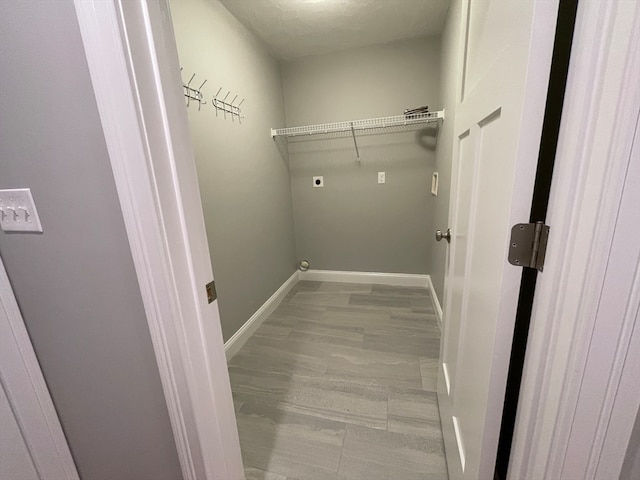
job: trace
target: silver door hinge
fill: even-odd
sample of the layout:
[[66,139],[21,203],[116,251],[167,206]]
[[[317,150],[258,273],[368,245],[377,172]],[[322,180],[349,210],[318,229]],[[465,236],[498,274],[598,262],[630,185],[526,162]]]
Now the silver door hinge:
[[216,300],[217,296],[217,294],[214,281],[213,281],[205,285],[207,295],[207,299],[209,304]]
[[549,227],[542,222],[525,224],[517,224],[512,227],[508,259],[509,263],[518,266],[534,268],[542,272],[543,270],[549,233]]

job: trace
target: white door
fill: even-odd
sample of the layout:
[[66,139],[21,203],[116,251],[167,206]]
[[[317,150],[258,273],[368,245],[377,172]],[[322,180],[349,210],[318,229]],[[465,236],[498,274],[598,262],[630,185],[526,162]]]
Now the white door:
[[510,230],[513,224],[528,221],[547,87],[557,12],[557,0],[488,0],[465,2],[462,9],[461,83],[455,115],[450,224],[452,234],[440,364],[438,392],[449,471],[452,479],[489,479],[493,476],[521,270],[506,263]]
[[59,421],[30,341],[3,264],[0,258],[0,478],[4,480],[79,480],[78,475]]

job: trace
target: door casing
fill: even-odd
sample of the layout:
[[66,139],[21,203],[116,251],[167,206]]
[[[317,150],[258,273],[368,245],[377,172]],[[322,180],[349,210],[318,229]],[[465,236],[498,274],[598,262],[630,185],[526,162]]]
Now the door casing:
[[[177,99],[179,82],[177,58],[160,58],[172,33],[167,0],[142,1],[137,15],[127,9],[117,0],[75,0],[76,8],[117,185],[139,280],[185,479],[244,478],[221,336],[217,337],[216,315],[201,305],[202,292],[194,269],[209,262],[200,207],[191,202],[198,187],[192,154],[179,160],[162,152],[171,150],[171,145],[187,143],[188,126],[186,115],[170,118],[170,113],[142,94],[140,84],[127,66],[142,61],[177,71],[173,80],[155,69],[144,87]],[[550,216],[558,224],[550,241],[547,266],[535,300],[532,330],[514,443],[510,478],[546,478],[537,474],[542,469],[562,463],[566,449],[549,448],[551,441],[567,446],[563,428],[552,429],[557,418],[571,418],[576,405],[563,400],[580,396],[575,388],[564,388],[565,372],[578,375],[587,351],[567,347],[573,342],[585,346],[585,332],[575,330],[578,316],[562,314],[576,312],[576,299],[598,294],[604,275],[604,268],[591,268],[585,277],[586,256],[593,252],[591,241],[600,251],[605,228],[615,222],[615,211],[604,205],[594,211],[593,205],[571,201],[567,196],[577,188],[602,192],[602,165],[615,153],[591,150],[586,157],[575,140],[594,127],[615,132],[621,143],[633,138],[633,127],[626,112],[640,104],[633,86],[638,75],[638,57],[628,33],[638,26],[638,2],[586,2],[579,11],[574,48],[581,51],[571,59],[573,74],[562,122],[567,124],[558,149],[565,158],[554,180]],[[604,109],[603,97],[614,104],[621,99],[625,107],[615,115],[594,118],[586,106],[599,102]],[[624,174],[624,166],[618,162],[607,163],[608,188],[619,186],[615,180]],[[156,177],[158,161],[165,161],[174,180],[162,182]],[[553,292],[565,288],[573,281],[582,289],[560,298]],[[153,138],[160,149],[153,156],[143,147]],[[572,226],[585,230],[581,238],[569,233]],[[574,263],[562,259],[566,249],[571,249]],[[175,206],[171,214],[162,211],[163,204]],[[125,135],[113,125],[129,125]],[[204,361],[203,369],[193,364],[196,357]],[[145,109],[147,122],[142,123],[139,109]],[[182,273],[171,268],[172,264],[185,266]],[[606,89],[599,88],[597,81],[608,83]],[[172,130],[167,125],[182,125]],[[214,329],[211,335],[200,334]]]
[[[625,449],[605,450],[607,439],[617,438],[618,443],[627,441],[638,407],[636,394],[635,401],[619,402],[628,392],[618,388],[624,381],[624,358],[640,358],[640,349],[626,335],[613,342],[591,336],[601,326],[612,332],[620,330],[624,317],[601,309],[612,295],[603,289],[607,272],[618,278],[618,290],[631,292],[629,308],[639,309],[638,287],[625,280],[624,268],[610,262],[624,183],[631,164],[640,160],[631,156],[640,109],[640,89],[636,86],[640,73],[640,43],[636,35],[640,28],[640,2],[624,0],[613,2],[579,2],[547,220],[551,227],[544,272],[538,276],[508,475],[508,479],[610,479],[618,476],[598,469],[622,464]],[[579,403],[590,405],[591,411],[599,412],[598,427],[581,436],[572,435],[574,427],[583,423],[594,424],[594,418],[577,416]],[[595,378],[585,376],[588,361],[602,362],[616,350],[620,351],[615,361],[607,364],[607,373]],[[613,407],[625,405],[626,411],[617,411],[627,422],[614,422]],[[640,225],[635,224],[636,248],[640,248]],[[585,392],[605,389],[607,396],[597,397]],[[571,452],[580,452],[580,462],[570,462]],[[634,252],[629,250],[629,258],[634,258]]]

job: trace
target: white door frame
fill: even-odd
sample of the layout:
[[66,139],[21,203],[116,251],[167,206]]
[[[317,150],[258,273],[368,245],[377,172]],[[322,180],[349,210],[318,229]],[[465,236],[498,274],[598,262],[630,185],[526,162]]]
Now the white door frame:
[[1,258],[0,259],[0,387],[5,391],[12,411],[28,449],[29,455],[39,478],[43,479],[80,480],[59,420],[47,387]]
[[[118,192],[185,480],[242,479],[243,473],[218,314],[203,305],[199,269],[210,268],[193,153],[185,145],[189,140],[186,111],[172,110],[181,97],[178,61],[170,30],[167,0],[148,0],[123,7],[119,0],[74,0]],[[550,220],[553,224],[547,263],[537,295],[512,459],[512,478],[540,478],[539,467],[561,463],[566,449],[550,449],[550,438],[564,440],[562,428],[549,432],[556,418],[572,418],[576,404],[565,400],[580,394],[575,388],[564,388],[564,372],[580,373],[584,368],[585,330],[575,328],[578,319],[594,314],[595,305],[579,307],[580,300],[598,295],[604,278],[605,264],[599,260],[586,269],[586,257],[605,249],[607,229],[615,220],[615,210],[607,199],[594,207],[584,198],[580,202],[575,192],[611,192],[622,186],[623,164],[609,160],[617,152],[601,152],[602,143],[583,144],[587,134],[602,137],[597,131],[615,132],[621,144],[633,137],[629,111],[636,105],[637,53],[635,59],[628,38],[634,2],[582,2],[578,16],[559,154],[563,159],[555,176]],[[173,63],[175,73],[172,78],[165,69]],[[617,99],[623,104],[612,114]],[[565,291],[576,285],[578,291]]]
[[213,279],[186,110],[184,106],[176,45],[167,0],[132,1],[124,0],[74,0],[87,60],[144,306],[183,474],[185,480],[215,479],[242,480],[244,475],[217,303],[208,304],[204,285]]
[[[620,291],[636,291],[629,299],[637,312],[640,300],[637,284],[625,283],[623,270],[609,261],[624,182],[630,161],[630,154],[640,110],[640,90],[636,82],[640,75],[640,42],[637,37],[640,26],[640,3],[632,0],[611,2],[581,1],[579,5],[547,221],[551,228],[544,273],[538,276],[509,473],[511,479],[569,479],[618,478],[595,475],[603,451],[606,427],[622,375],[624,356],[640,358],[640,351],[630,343],[630,327],[635,318],[601,310],[609,298],[603,288],[606,273],[618,278]],[[605,373],[594,379],[585,377],[586,367],[594,343],[602,350],[590,359],[603,363],[607,356],[602,349],[617,360],[606,366]],[[572,427],[582,421],[600,425],[589,434],[578,438],[571,435]],[[591,339],[592,332],[604,324],[609,332],[627,331],[607,345],[604,336]],[[588,474],[567,462],[569,453],[577,448],[583,453],[581,466],[590,465]],[[592,411],[600,413],[600,418],[578,418],[578,401],[589,403]],[[633,424],[638,403],[628,402],[627,425]],[[610,424],[608,433],[623,439],[629,433]],[[602,399],[582,392],[606,389],[608,394]],[[625,447],[607,455],[624,455]],[[629,258],[634,259],[634,252],[629,250]]]

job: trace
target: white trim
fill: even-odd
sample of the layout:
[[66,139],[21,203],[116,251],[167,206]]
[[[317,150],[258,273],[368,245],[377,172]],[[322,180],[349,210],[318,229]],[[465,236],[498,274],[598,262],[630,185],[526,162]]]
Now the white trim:
[[452,416],[453,427],[456,441],[457,443],[457,449],[459,456],[460,463],[462,471],[464,474],[466,460],[465,456],[465,452],[464,448],[458,420],[457,416]]
[[187,119],[180,87],[179,67],[167,1],[153,2],[126,2],[119,0],[74,0],[75,6],[90,73],[147,319],[184,480],[243,479],[244,474],[216,301],[208,306],[203,287],[212,277]]
[[[596,411],[604,406],[601,399],[582,395],[591,345],[605,346],[594,337],[605,277],[610,267],[608,263],[640,105],[640,94],[636,80],[640,75],[640,57],[635,33],[639,29],[640,7],[639,2],[580,2],[574,39],[547,223],[551,228],[544,273],[538,277],[519,407],[508,478],[585,478],[585,473],[568,470],[565,461],[575,441],[595,445],[595,439],[571,439],[578,402],[587,402]],[[580,469],[592,464],[602,453],[599,447],[581,452]],[[600,382],[618,381],[601,374]]]
[[299,280],[336,282],[347,283],[378,284],[394,286],[399,286],[428,287],[429,276],[420,274],[386,273],[370,272],[343,271],[322,270],[308,270],[299,272]]
[[225,353],[228,361],[239,351],[249,338],[262,324],[277,307],[295,285],[298,281],[298,271],[295,271],[274,293],[240,328],[224,345]]
[[436,314],[439,326],[442,330],[442,326],[443,312],[438,297],[431,279],[430,275],[427,275],[427,288],[429,289]]
[[442,368],[443,376],[446,388],[446,392],[448,396],[451,394],[450,389],[450,382],[447,364],[446,363],[442,363]]
[[443,363],[439,363],[437,392],[444,446],[445,448],[447,468],[449,477],[457,479],[463,478],[463,468],[462,463],[463,459],[461,455],[462,451],[459,446],[459,431],[457,434],[451,407],[452,403],[448,397],[450,390],[447,366]]
[[1,259],[0,260],[0,350],[1,354],[0,369],[0,387],[5,390],[9,403],[28,449],[30,457],[39,477],[45,479],[70,480],[80,480],[65,437],[28,334],[20,311]]
[[[162,241],[162,223],[156,210],[154,194],[147,165],[145,146],[140,129],[126,61],[122,54],[113,50],[125,49],[120,35],[117,12],[114,4],[110,2],[76,0],[75,5],[88,63],[127,232],[158,365],[183,474],[186,480],[194,480],[198,478],[195,467],[191,459],[192,455],[183,413],[184,404],[189,401],[180,397],[176,376],[185,374],[175,372],[173,353],[167,343],[173,337],[164,332],[167,326],[163,322],[172,317],[179,321],[180,313],[168,256]],[[119,91],[119,95],[113,95],[112,91]]]

